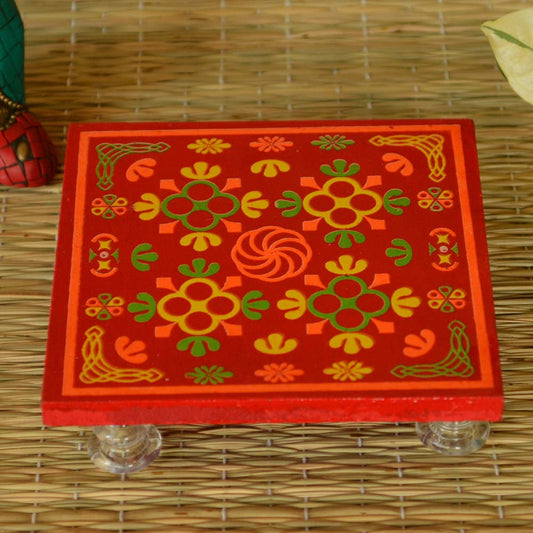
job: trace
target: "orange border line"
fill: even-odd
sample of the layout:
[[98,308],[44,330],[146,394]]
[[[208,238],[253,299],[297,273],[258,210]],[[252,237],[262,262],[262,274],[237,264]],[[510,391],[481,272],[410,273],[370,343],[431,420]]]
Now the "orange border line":
[[[322,133],[325,126],[258,128],[249,127],[234,129],[221,128],[141,130],[81,131],[79,135],[79,149],[73,234],[72,261],[70,282],[69,307],[66,326],[67,336],[64,358],[63,396],[107,396],[192,394],[199,396],[206,394],[225,394],[253,392],[305,392],[382,391],[388,394],[395,391],[416,390],[460,390],[489,388],[494,385],[485,312],[483,306],[483,292],[478,277],[478,261],[469,196],[464,152],[460,124],[406,125],[391,125],[387,133],[414,131],[445,131],[450,132],[455,161],[466,247],[466,256],[469,270],[481,370],[481,380],[434,381],[395,381],[340,383],[313,383],[226,385],[148,387],[78,387],[74,386],[75,376],[76,344],[78,328],[79,285],[81,270],[81,255],[85,210],[86,184],[88,176],[88,153],[90,140],[95,138],[151,136],[222,135],[235,135],[287,133]],[[328,127],[329,132],[384,132],[386,125],[369,126],[346,126]]]

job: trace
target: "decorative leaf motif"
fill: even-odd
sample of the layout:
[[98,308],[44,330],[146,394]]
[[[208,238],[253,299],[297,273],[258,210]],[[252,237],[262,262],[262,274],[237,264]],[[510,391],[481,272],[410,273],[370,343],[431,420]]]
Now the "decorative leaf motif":
[[346,177],[354,175],[358,173],[360,169],[359,165],[355,163],[352,163],[346,168],[348,164],[346,160],[341,159],[337,159],[333,161],[331,166],[325,164],[320,167],[321,172],[329,176],[336,177]]
[[146,344],[142,341],[138,340],[132,340],[126,336],[119,336],[115,342],[115,350],[120,357],[127,362],[133,364],[140,364],[144,363],[148,360],[148,356],[145,352],[146,348]]
[[278,301],[277,306],[281,311],[286,311],[284,315],[286,319],[293,320],[300,318],[306,312],[306,298],[304,294],[294,289],[288,289],[285,294],[285,298]]
[[221,345],[219,341],[208,336],[192,336],[180,340],[177,345],[177,349],[181,351],[186,351],[190,349],[190,353],[195,357],[201,357],[206,355],[208,350],[213,352],[219,350]]
[[382,155],[382,160],[387,163],[385,165],[386,170],[392,173],[400,172],[401,175],[407,177],[413,174],[414,169],[412,164],[410,160],[403,155],[394,152],[390,152]]
[[391,214],[397,216],[402,215],[404,211],[401,207],[406,207],[410,205],[410,199],[406,197],[399,196],[404,192],[400,189],[390,189],[384,196],[384,206],[387,211]]
[[281,194],[287,200],[277,200],[274,205],[279,209],[283,210],[281,215],[287,218],[291,218],[299,214],[302,208],[302,201],[300,197],[296,192],[292,191],[285,191]]
[[273,333],[268,335],[267,339],[261,338],[255,340],[254,347],[259,351],[266,354],[284,354],[289,353],[296,349],[298,342],[296,339],[285,339],[285,336],[281,333]]
[[266,177],[270,178],[275,177],[281,172],[285,173],[290,170],[290,165],[286,162],[281,160],[273,159],[267,159],[258,161],[251,166],[251,173],[258,174],[262,173]]
[[370,349],[374,344],[374,340],[368,335],[360,333],[342,333],[331,338],[329,344],[331,348],[342,348],[345,353],[352,355],[357,353],[362,349]]
[[403,318],[409,318],[414,314],[414,310],[421,305],[421,299],[412,295],[413,292],[411,288],[403,287],[396,290],[393,294],[391,300],[391,304],[392,308],[397,315]]
[[220,270],[220,266],[217,262],[211,263],[208,267],[205,258],[196,258],[192,260],[192,270],[189,265],[185,264],[179,265],[178,269],[180,273],[188,277],[197,278],[208,277],[214,275]]
[[394,262],[396,266],[401,267],[408,265],[412,261],[413,257],[413,253],[411,245],[405,240],[400,238],[396,238],[391,241],[393,247],[386,250],[386,255],[391,258],[396,258]]
[[133,182],[137,182],[141,178],[151,178],[154,174],[154,169],[157,164],[156,160],[152,158],[144,158],[134,162],[130,165],[126,172],[126,177],[128,181]]
[[344,275],[353,275],[363,271],[367,268],[369,262],[363,259],[355,260],[354,256],[348,255],[341,255],[337,261],[328,261],[325,265],[326,269],[330,272],[335,274]]
[[426,329],[422,329],[419,335],[414,334],[410,334],[405,337],[405,342],[406,346],[403,350],[404,355],[411,358],[416,358],[427,354],[434,347],[436,340],[436,335],[432,330]]
[[263,293],[259,291],[255,290],[251,291],[245,295],[242,301],[242,310],[246,317],[252,320],[258,320],[262,318],[261,313],[257,312],[258,310],[263,311],[270,309],[270,303],[266,300],[258,300],[263,297]]
[[133,206],[135,212],[140,213],[139,218],[144,221],[149,221],[155,218],[160,212],[161,207],[161,203],[158,197],[151,193],[144,193],[141,197],[141,201],[135,202]]
[[155,300],[150,294],[145,292],[142,292],[137,294],[138,301],[132,303],[128,305],[128,311],[135,315],[134,320],[140,323],[148,322],[155,314],[157,309],[157,305]]
[[356,243],[360,244],[365,242],[366,238],[362,233],[356,231],[350,230],[336,230],[327,234],[324,239],[326,243],[333,244],[338,238],[338,243],[339,247],[344,249],[351,248],[355,242]]
[[183,236],[180,240],[180,244],[183,246],[188,246],[192,244],[193,249],[198,252],[202,252],[207,250],[211,246],[218,246],[223,242],[220,236],[214,233],[208,232],[193,232]]
[[159,255],[155,252],[151,252],[152,248],[152,245],[148,243],[142,243],[137,246],[133,251],[131,255],[131,260],[132,264],[137,270],[142,272],[146,272],[150,270],[150,263],[153,263],[159,260]]
[[263,198],[261,191],[250,191],[243,196],[241,203],[241,208],[245,215],[250,218],[256,219],[260,217],[263,211],[269,207],[269,201]]
[[194,180],[208,180],[217,177],[221,172],[221,167],[218,165],[208,166],[210,165],[206,162],[201,161],[194,163],[193,167],[183,167],[180,171],[183,176],[189,179]]

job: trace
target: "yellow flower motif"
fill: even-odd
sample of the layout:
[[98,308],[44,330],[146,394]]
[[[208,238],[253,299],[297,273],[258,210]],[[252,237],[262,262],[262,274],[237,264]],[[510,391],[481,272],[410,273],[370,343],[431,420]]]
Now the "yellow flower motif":
[[222,139],[214,138],[203,138],[201,139],[197,139],[195,142],[188,145],[187,148],[193,150],[199,154],[216,154],[220,153],[225,149],[231,148],[231,144],[223,141]]
[[352,382],[359,380],[372,373],[374,369],[370,367],[365,367],[364,363],[356,361],[347,361],[346,360],[333,363],[331,367],[324,369],[324,374],[332,376],[334,380],[338,380],[343,382],[348,380]]

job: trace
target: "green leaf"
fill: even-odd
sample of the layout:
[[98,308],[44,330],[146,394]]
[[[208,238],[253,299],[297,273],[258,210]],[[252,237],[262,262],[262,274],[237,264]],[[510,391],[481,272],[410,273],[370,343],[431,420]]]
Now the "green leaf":
[[337,159],[333,161],[332,166],[326,165],[328,164],[321,165],[320,170],[325,174],[334,177],[346,177],[351,176],[359,172],[360,167],[357,163],[351,163],[346,170],[348,164],[346,160],[341,159]]
[[150,270],[150,266],[149,263],[155,262],[159,259],[159,255],[155,252],[151,252],[152,245],[148,243],[142,243],[137,246],[133,251],[131,255],[131,260],[132,264],[138,271],[145,272]]
[[331,244],[335,242],[338,237],[338,243],[339,247],[344,249],[351,248],[354,243],[362,243],[366,240],[365,236],[361,233],[356,231],[350,230],[336,230],[327,234],[324,238],[325,242]]
[[242,311],[246,317],[252,320],[258,320],[262,318],[262,314],[255,311],[259,310],[264,311],[270,309],[270,303],[266,300],[257,300],[263,297],[263,293],[259,291],[255,290],[251,291],[245,295],[242,301]]
[[208,277],[213,275],[217,273],[220,269],[220,265],[217,263],[211,263],[208,267],[205,258],[195,258],[192,262],[192,270],[189,265],[185,264],[179,265],[178,269],[180,273],[186,276],[196,278]]
[[137,294],[138,301],[132,303],[128,305],[128,311],[131,313],[136,315],[134,318],[135,321],[141,323],[148,322],[155,315],[157,307],[156,300],[148,293],[142,292]]
[[281,215],[287,218],[291,218],[299,214],[301,210],[302,206],[302,202],[300,196],[296,192],[292,191],[283,191],[282,196],[288,200],[277,200],[274,205],[279,209],[283,210]]
[[192,336],[180,340],[177,345],[177,349],[181,351],[186,351],[190,349],[191,354],[195,357],[201,357],[206,355],[208,350],[211,351],[218,351],[220,348],[220,342],[217,340],[207,336]]

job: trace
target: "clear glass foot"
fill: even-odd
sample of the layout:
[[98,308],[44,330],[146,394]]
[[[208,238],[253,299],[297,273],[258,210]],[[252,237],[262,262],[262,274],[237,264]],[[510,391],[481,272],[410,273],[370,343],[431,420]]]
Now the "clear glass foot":
[[162,439],[157,427],[150,425],[120,426],[94,426],[93,433],[88,442],[88,454],[97,467],[112,473],[130,473],[143,469],[158,457],[162,443]]
[[442,454],[457,456],[467,455],[474,452],[483,447],[490,433],[490,423],[482,421],[465,421],[463,422],[439,422],[417,423],[416,428],[417,433],[421,441],[430,448]]

